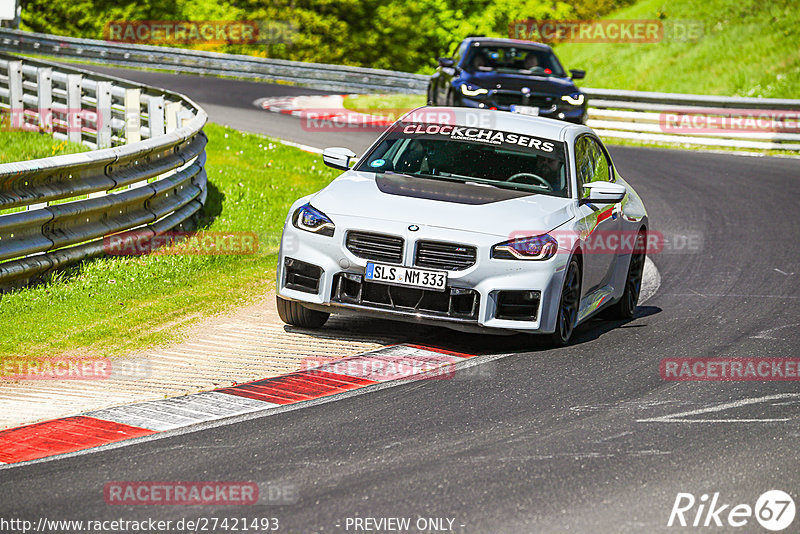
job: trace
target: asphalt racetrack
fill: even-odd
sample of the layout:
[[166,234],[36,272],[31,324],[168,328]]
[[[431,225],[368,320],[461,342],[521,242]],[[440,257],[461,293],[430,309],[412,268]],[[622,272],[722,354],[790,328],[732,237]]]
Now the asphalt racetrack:
[[[615,165],[646,201],[652,228],[674,238],[673,250],[651,256],[661,275],[661,287],[629,323],[595,320],[578,331],[573,346],[549,351],[524,336],[498,338],[454,333],[440,329],[409,329],[409,341],[486,354],[480,364],[449,380],[427,380],[404,383],[270,416],[209,425],[189,432],[165,432],[155,439],[0,471],[0,489],[6,508],[25,518],[89,519],[215,517],[280,518],[280,532],[356,532],[352,518],[450,518],[442,523],[455,532],[648,532],[698,530],[666,527],[677,493],[719,495],[719,503],[753,505],[762,492],[776,488],[796,495],[800,484],[800,391],[797,382],[670,382],[660,378],[660,360],[675,357],[797,357],[800,346],[800,217],[800,160],[611,146]],[[102,68],[96,70],[183,92],[206,109],[212,121],[317,147],[345,146],[361,152],[377,135],[305,131],[298,119],[256,109],[251,103],[259,97],[318,93],[310,89],[230,80]],[[292,504],[230,507],[108,506],[102,492],[107,481],[249,480],[264,486],[292,486],[298,499]],[[723,527],[704,530],[761,532],[753,517],[744,528]],[[694,236],[694,245],[681,248],[676,236]],[[697,506],[686,517],[694,521]]]

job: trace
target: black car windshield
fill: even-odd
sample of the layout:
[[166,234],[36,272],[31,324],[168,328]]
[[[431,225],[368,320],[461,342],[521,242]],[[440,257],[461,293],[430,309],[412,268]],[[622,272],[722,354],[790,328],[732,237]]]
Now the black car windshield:
[[496,46],[481,44],[476,44],[471,47],[464,63],[465,68],[473,72],[480,71],[492,71],[521,74],[562,77],[566,76],[565,72],[552,51],[544,49],[540,49],[510,46]]
[[434,124],[400,122],[393,126],[377,146],[360,160],[355,170],[368,172],[404,174],[434,180],[479,183],[491,186],[562,197],[569,197],[564,143],[528,135],[485,128]]

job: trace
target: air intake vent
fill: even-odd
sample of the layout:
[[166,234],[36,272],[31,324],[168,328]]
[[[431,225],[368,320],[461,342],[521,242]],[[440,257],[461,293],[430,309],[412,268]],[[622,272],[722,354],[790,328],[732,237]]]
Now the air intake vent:
[[352,231],[347,233],[346,244],[347,249],[359,258],[389,263],[402,263],[403,249],[403,239],[399,237],[387,235],[362,232],[356,232]]
[[295,290],[314,294],[318,293],[320,278],[322,274],[322,269],[318,266],[314,265],[291,258],[285,258],[284,262],[286,274],[284,287]]
[[468,268],[475,264],[476,260],[476,248],[471,246],[448,243],[428,241],[419,241],[417,245],[415,260],[415,264],[420,267],[453,271],[463,270]]
[[540,291],[499,291],[497,298],[497,308],[495,316],[498,319],[526,321],[536,321],[541,295]]

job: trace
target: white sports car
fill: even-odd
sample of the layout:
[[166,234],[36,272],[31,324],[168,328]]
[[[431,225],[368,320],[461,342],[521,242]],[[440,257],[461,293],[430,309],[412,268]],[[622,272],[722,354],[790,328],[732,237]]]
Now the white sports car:
[[353,166],[356,154],[342,147],[324,150],[325,164],[346,171],[322,190],[294,202],[284,225],[277,276],[279,315],[288,324],[311,328],[322,326],[331,313],[351,313],[441,325],[460,330],[500,333],[521,332],[548,334],[555,345],[567,344],[575,327],[599,312],[619,318],[631,317],[637,305],[643,272],[648,221],[644,205],[632,187],[619,176],[604,145],[590,127],[501,111],[438,107],[413,110],[387,129]]

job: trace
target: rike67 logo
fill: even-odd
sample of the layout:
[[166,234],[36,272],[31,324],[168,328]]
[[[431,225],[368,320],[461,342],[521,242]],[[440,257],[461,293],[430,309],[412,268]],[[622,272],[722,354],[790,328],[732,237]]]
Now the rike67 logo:
[[666,527],[743,527],[752,524],[751,519],[755,519],[761,527],[770,531],[782,531],[791,525],[795,517],[796,509],[793,498],[786,492],[779,490],[769,490],[760,495],[753,506],[743,503],[734,505],[730,503],[726,503],[720,499],[720,495],[717,491],[711,496],[704,494],[698,499],[691,493],[678,493],[674,503]]

